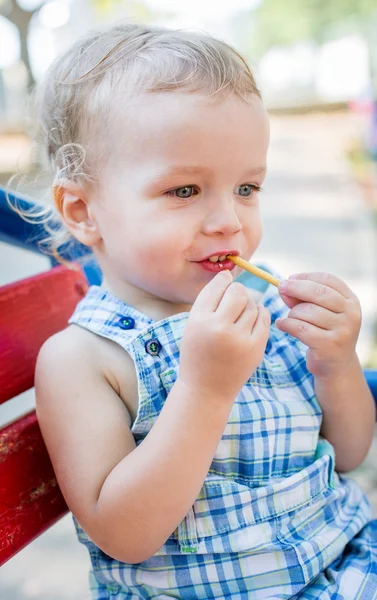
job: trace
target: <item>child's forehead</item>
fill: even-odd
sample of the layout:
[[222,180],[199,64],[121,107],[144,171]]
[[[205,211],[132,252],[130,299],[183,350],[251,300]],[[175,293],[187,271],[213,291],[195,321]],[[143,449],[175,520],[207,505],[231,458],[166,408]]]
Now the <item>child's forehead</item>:
[[145,93],[127,98],[113,113],[111,132],[113,136],[117,136],[120,149],[134,151],[142,141],[147,144],[150,151],[154,146],[161,151],[167,144],[184,145],[202,138],[208,142],[208,138],[229,139],[233,134],[241,144],[252,136],[255,139],[268,137],[268,118],[261,100],[255,95],[246,101],[233,94],[221,95],[214,97],[199,93],[177,92],[164,92],[160,93]]
[[136,118],[150,115],[152,119],[163,118],[168,121],[179,118],[183,120],[185,116],[190,116],[195,113],[199,118],[202,114],[206,119],[210,115],[222,111],[235,114],[250,114],[255,113],[266,114],[262,101],[252,93],[246,101],[233,93],[219,93],[212,96],[202,92],[193,92],[182,90],[171,92],[148,92],[136,94],[122,99],[117,112],[126,119],[128,115]]

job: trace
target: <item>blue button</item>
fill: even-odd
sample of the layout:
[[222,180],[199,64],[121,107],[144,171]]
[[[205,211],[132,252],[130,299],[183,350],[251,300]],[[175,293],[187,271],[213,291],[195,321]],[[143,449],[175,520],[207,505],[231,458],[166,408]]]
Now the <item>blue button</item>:
[[152,339],[145,343],[145,348],[146,352],[152,356],[158,356],[159,353],[161,349],[161,345],[159,341],[156,339]]
[[126,316],[122,316],[118,322],[118,326],[122,329],[126,330],[133,329],[135,326],[135,321],[132,317]]

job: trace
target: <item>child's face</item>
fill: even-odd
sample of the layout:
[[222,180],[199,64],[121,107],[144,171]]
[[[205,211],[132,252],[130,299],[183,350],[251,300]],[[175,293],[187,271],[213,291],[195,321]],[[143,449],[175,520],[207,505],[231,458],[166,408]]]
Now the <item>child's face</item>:
[[[108,133],[113,144],[106,164],[99,175],[99,186],[93,207],[102,240],[98,251],[107,284],[118,295],[136,306],[157,298],[173,303],[177,309],[183,310],[192,304],[200,291],[216,274],[199,261],[215,254],[220,255],[235,252],[249,260],[261,241],[262,231],[257,188],[264,180],[269,134],[268,120],[262,102],[255,95],[248,104],[234,95],[209,101],[207,97],[198,93],[179,93],[142,94],[112,116]],[[232,274],[237,275],[239,269],[235,268]]]

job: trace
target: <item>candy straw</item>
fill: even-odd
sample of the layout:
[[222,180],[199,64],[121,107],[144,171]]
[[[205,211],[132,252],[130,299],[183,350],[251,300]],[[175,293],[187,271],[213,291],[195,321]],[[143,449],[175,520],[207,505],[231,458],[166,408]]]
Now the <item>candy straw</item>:
[[251,264],[247,261],[237,256],[228,255],[227,258],[231,259],[235,264],[247,271],[268,282],[277,287],[278,287],[279,283],[279,279],[273,276],[269,273]]

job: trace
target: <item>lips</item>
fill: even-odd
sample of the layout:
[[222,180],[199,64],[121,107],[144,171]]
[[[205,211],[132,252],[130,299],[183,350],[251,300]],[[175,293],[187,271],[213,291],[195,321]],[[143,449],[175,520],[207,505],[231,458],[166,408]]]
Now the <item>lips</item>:
[[232,255],[239,256],[239,251],[231,249],[228,249],[224,250],[219,250],[208,255],[204,258],[196,262],[200,262],[208,260],[211,258],[216,257],[227,257],[228,255]]
[[[235,267],[235,263],[230,259],[226,257],[229,255],[239,255],[239,251],[232,249],[228,249],[224,250],[219,250],[208,255],[203,259],[195,262],[201,268],[208,272],[215,273],[224,270],[233,270]],[[221,260],[215,260],[216,257],[221,257]],[[225,259],[222,258],[225,256]]]

